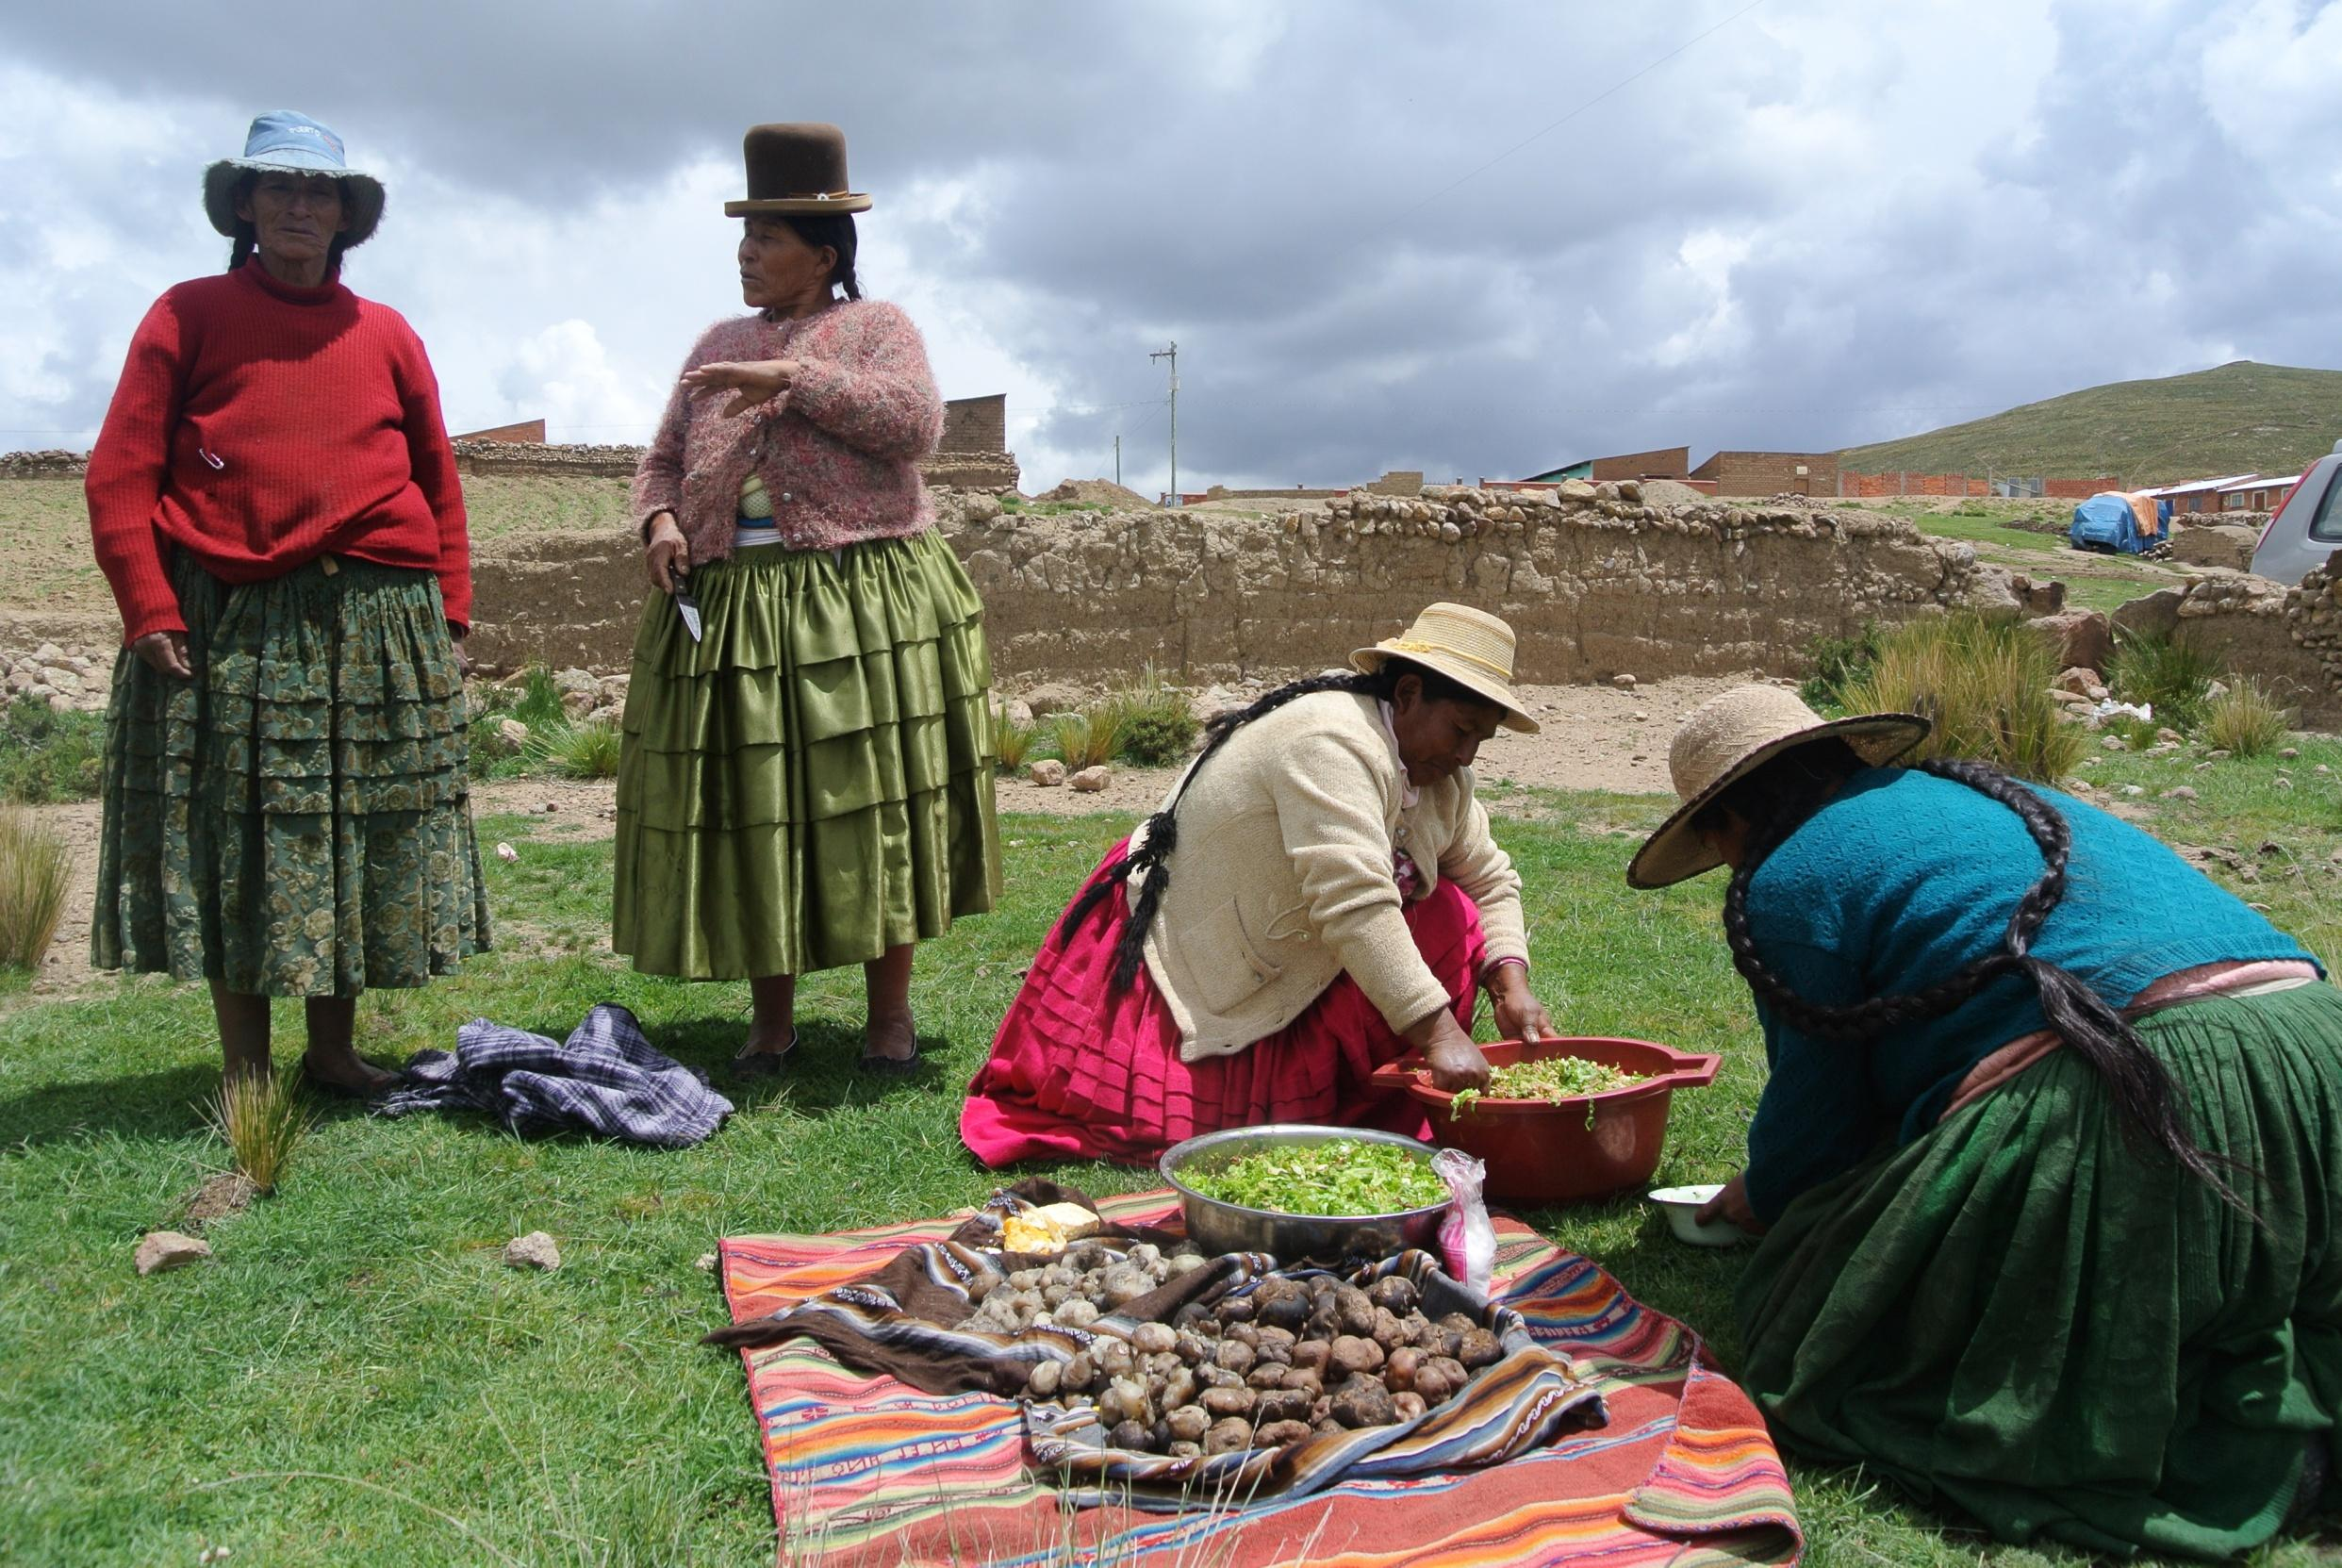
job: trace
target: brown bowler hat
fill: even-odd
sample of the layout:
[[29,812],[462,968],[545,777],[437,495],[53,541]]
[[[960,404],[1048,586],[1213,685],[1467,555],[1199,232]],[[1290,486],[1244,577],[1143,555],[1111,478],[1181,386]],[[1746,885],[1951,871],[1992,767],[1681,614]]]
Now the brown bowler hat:
[[751,127],[743,139],[749,197],[725,203],[726,216],[765,215],[796,216],[845,215],[870,209],[871,197],[848,189],[845,134],[836,125],[819,123],[767,124]]

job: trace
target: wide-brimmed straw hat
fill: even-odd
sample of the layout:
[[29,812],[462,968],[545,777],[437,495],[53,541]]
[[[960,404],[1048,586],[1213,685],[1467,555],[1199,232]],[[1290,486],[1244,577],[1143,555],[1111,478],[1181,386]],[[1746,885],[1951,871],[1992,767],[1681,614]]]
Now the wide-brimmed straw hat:
[[376,230],[385,206],[385,190],[380,179],[346,166],[344,143],[338,134],[308,116],[289,110],[264,112],[251,123],[242,157],[211,163],[204,174],[204,206],[217,232],[233,239],[237,229],[234,195],[238,179],[247,172],[283,172],[330,174],[341,181],[346,219],[345,249],[364,242]]
[[1511,690],[1516,639],[1510,625],[1493,615],[1454,602],[1436,602],[1425,608],[1402,635],[1353,652],[1350,663],[1362,673],[1375,673],[1394,656],[1436,671],[1506,710],[1503,727],[1523,734],[1538,734],[1540,727]]
[[1927,718],[1908,713],[1880,713],[1825,721],[1790,690],[1753,684],[1729,690],[1702,704],[1682,724],[1671,743],[1669,761],[1672,779],[1682,804],[1637,852],[1626,872],[1630,885],[1647,889],[1670,885],[1722,865],[1721,857],[1691,829],[1691,819],[1731,784],[1773,758],[1795,747],[1831,737],[1842,740],[1867,763],[1874,767],[1892,761],[1921,742],[1932,728]]
[[871,208],[871,196],[849,189],[845,137],[837,125],[820,123],[764,124],[750,128],[744,138],[748,197],[725,203],[725,215],[821,216],[849,215]]

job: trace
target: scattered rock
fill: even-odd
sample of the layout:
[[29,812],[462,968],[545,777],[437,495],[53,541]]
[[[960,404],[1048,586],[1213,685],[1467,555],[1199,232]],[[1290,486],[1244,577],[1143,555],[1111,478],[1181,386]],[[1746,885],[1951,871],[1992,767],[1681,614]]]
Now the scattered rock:
[[1632,691],[1638,685],[1637,677],[1630,673],[1621,673],[1613,677],[1612,685],[1622,690]]
[[203,1240],[175,1231],[160,1230],[147,1233],[139,1243],[134,1259],[137,1272],[141,1276],[177,1268],[212,1256],[212,1247]]
[[525,747],[530,735],[529,727],[523,722],[508,717],[497,721],[490,732],[492,738],[491,751],[508,755],[517,754]]
[[2081,668],[2095,671],[2104,669],[2112,654],[2112,626],[2104,613],[2074,608],[2023,622],[2029,630],[2048,642],[2061,670]]
[[1111,771],[1106,766],[1097,766],[1082,769],[1070,775],[1065,782],[1072,790],[1082,792],[1098,792],[1104,790],[1111,781]]
[[2143,796],[2145,791],[2143,786],[2136,784],[2125,784],[2119,787],[2121,792],[2124,796],[2134,798]]
[[2300,754],[2299,748],[2288,746],[2280,749],[2277,753],[2279,758],[2284,760],[2293,760],[2298,758]]
[[2160,798],[2169,800],[2193,801],[2199,798],[2198,793],[2192,786],[2181,785],[2162,792]]
[[2130,750],[2127,744],[2121,737],[2115,735],[2107,735],[2103,737],[2100,743],[2103,750],[2111,752],[2120,752]]
[[1633,721],[1639,723],[1648,722],[1650,718],[1649,712],[1638,711],[1632,714]]
[[2058,691],[2079,697],[2086,697],[2092,687],[2102,685],[2102,679],[2097,669],[2079,667],[2070,667],[2063,669],[2053,684]]
[[555,1241],[547,1233],[540,1230],[530,1232],[508,1243],[502,1256],[506,1266],[516,1268],[533,1268],[549,1273],[561,1267],[561,1258]]
[[494,851],[500,860],[508,864],[516,863],[520,858],[516,850],[510,843],[499,841],[495,846]]
[[189,1195],[184,1201],[183,1218],[201,1225],[232,1216],[249,1207],[258,1195],[257,1186],[242,1171],[227,1171],[208,1178]]
[[1031,782],[1040,787],[1055,787],[1065,784],[1066,770],[1064,763],[1056,759],[1041,759],[1030,764],[1028,771]]
[[1031,704],[1022,699],[1011,699],[1003,705],[1003,715],[1010,723],[1022,727],[1031,725],[1034,721],[1034,713]]
[[695,1265],[700,1271],[713,1273],[717,1269],[720,1261],[718,1252],[710,1251],[701,1255],[695,1262]]
[[2216,749],[2205,753],[2206,760],[2214,762],[2228,759],[2232,754],[2230,751],[2223,749]]
[[1068,685],[1047,684],[1029,689],[1024,696],[1031,714],[1043,718],[1059,713],[1073,713],[1081,711],[1084,701],[1082,693]]
[[2273,781],[2274,786],[2280,789],[2291,791],[2294,787],[2293,781],[2287,777],[2281,775]]
[[2185,737],[2177,732],[2168,727],[2157,729],[2156,737],[2157,742],[2174,745],[2184,744]]
[[[2208,683],[2203,696],[2207,701],[2215,701],[2228,694],[2230,688],[2222,682],[2216,679]],[[2165,592],[2172,592],[2176,590],[2161,590]]]

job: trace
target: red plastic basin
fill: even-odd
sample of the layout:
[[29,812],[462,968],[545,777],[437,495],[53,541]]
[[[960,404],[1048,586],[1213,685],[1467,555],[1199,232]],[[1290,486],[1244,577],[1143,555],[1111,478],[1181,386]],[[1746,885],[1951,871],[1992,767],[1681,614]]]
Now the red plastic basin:
[[1483,1097],[1458,1116],[1451,1115],[1452,1094],[1434,1087],[1419,1055],[1379,1068],[1372,1081],[1384,1088],[1404,1089],[1428,1108],[1435,1142],[1468,1152],[1485,1163],[1487,1196],[1519,1203],[1557,1204],[1602,1197],[1643,1185],[1661,1158],[1673,1090],[1710,1084],[1720,1067],[1720,1055],[1683,1052],[1651,1041],[1604,1037],[1561,1037],[1525,1045],[1517,1040],[1481,1048],[1493,1066],[1560,1057],[1583,1058],[1642,1076],[1644,1081],[1618,1089],[1557,1101]]

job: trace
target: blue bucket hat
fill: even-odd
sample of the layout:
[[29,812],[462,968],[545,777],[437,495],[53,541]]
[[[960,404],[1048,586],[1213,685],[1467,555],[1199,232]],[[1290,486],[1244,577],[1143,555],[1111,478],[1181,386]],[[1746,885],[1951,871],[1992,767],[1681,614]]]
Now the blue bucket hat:
[[261,114],[251,123],[242,157],[216,161],[205,171],[204,200],[206,214],[220,234],[235,236],[234,187],[244,173],[258,171],[314,173],[336,175],[342,184],[347,219],[346,244],[352,248],[370,238],[379,223],[386,198],[380,180],[346,166],[342,139],[324,124],[295,111],[278,110]]

